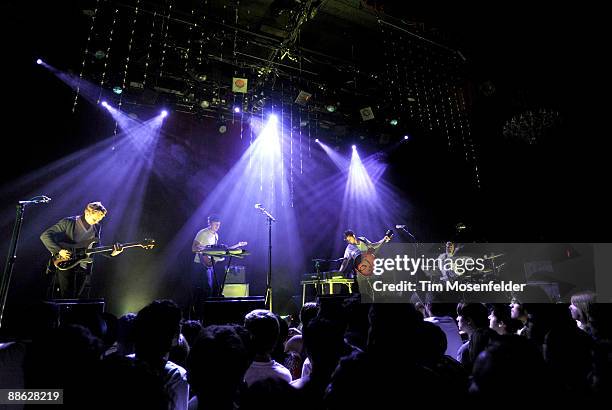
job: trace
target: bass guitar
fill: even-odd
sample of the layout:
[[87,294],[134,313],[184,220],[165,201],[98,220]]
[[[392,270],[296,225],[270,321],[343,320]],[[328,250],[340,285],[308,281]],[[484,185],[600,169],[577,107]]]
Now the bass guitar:
[[385,234],[383,241],[377,248],[371,247],[365,252],[361,254],[361,259],[355,268],[356,273],[366,277],[369,277],[373,275],[374,265],[374,261],[376,258],[376,254],[381,248],[383,244],[390,241],[393,236],[393,230],[388,230]]
[[[93,240],[88,247],[80,248],[71,248],[68,246],[62,248],[70,251],[70,256],[67,258],[62,257],[58,254],[54,255],[51,260],[56,269],[63,271],[71,269],[77,265],[83,263],[93,263],[93,254],[110,253],[114,251],[114,246],[92,247],[97,241]],[[155,240],[151,239],[145,239],[141,242],[132,242],[123,244],[119,243],[120,248],[125,249],[135,247],[140,247],[144,249],[151,249],[155,247]]]

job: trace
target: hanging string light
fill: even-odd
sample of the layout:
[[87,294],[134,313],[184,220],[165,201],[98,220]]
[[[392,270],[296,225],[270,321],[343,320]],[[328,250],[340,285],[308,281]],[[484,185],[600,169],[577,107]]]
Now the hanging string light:
[[[293,168],[293,110],[293,105],[290,105],[290,114],[289,121],[290,129],[289,133],[290,143],[290,207],[294,207],[294,191]],[[291,81],[290,83],[292,91],[295,91],[295,87],[293,85],[293,77],[291,77]],[[300,159],[301,157],[301,145],[300,147]]]
[[[204,27],[200,27],[200,34],[199,49],[197,61],[201,64],[204,61],[203,56],[203,49],[205,40],[205,34]],[[202,10],[205,10],[207,5],[207,0],[203,0]],[[206,14],[201,14],[202,26],[206,19]],[[197,27],[197,22],[196,25]]]
[[145,84],[146,86],[149,65],[150,65],[152,47],[155,30],[155,24],[157,16],[156,10],[153,14],[152,23],[149,36],[149,42],[147,48],[147,53],[145,59],[145,64],[142,83],[144,88]]
[[91,16],[91,23],[88,34],[82,59],[81,68],[73,102],[72,113],[75,113],[76,107],[80,93],[80,84],[82,80],[89,52],[89,48],[94,30],[98,11],[99,7],[100,0],[96,0],[96,4],[93,12]]
[[280,177],[281,185],[281,205],[284,206],[284,180],[285,176],[284,171],[285,167],[284,142],[284,82],[281,82],[281,88],[280,111],[280,141],[281,163],[281,179]]
[[108,36],[108,46],[105,53],[103,69],[99,85],[100,87],[100,91],[98,96],[97,103],[100,103],[101,98],[108,67],[110,53],[112,47],[114,30],[119,10],[115,7],[113,14],[112,22],[110,28]]
[[[185,76],[187,77],[190,69],[191,57],[192,39],[194,26],[197,27],[197,22],[195,16],[196,9],[192,7],[191,12],[191,22],[195,22],[192,24],[187,24],[188,29],[187,42],[184,57],[185,60],[184,69]],[[194,101],[195,103],[194,81],[188,81],[187,83],[188,89],[185,98],[185,102],[189,104],[191,108]]]
[[[140,0],[136,0],[136,3],[134,11],[134,15],[131,26],[132,28],[129,36],[127,53],[125,60],[123,75],[121,88],[122,92],[120,95],[118,106],[120,110],[121,109],[124,92],[126,89],[126,85],[131,52],[133,44],[134,36],[137,24],[137,20],[139,11]],[[117,125],[115,128],[115,135],[117,130]]]
[[162,79],[167,49],[169,26],[170,22],[170,18],[173,6],[173,0],[168,0],[168,10],[166,16],[162,18],[162,23],[160,35],[160,38],[162,38],[162,46],[159,71],[158,80]]

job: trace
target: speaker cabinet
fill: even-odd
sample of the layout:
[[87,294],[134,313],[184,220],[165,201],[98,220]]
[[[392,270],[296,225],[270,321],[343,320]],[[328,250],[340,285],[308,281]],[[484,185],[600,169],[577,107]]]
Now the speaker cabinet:
[[244,297],[249,296],[249,284],[233,283],[226,283],[223,289],[223,295],[226,297]]
[[43,301],[43,306],[48,318],[52,318],[58,325],[77,324],[90,328],[98,322],[105,309],[105,303],[104,299],[55,299]]
[[232,298],[228,297],[222,298],[211,298],[207,299],[202,302],[202,315],[201,319],[204,326],[215,324],[244,324],[244,318],[246,314],[256,309],[266,309],[264,296],[252,296],[250,297],[238,297]]

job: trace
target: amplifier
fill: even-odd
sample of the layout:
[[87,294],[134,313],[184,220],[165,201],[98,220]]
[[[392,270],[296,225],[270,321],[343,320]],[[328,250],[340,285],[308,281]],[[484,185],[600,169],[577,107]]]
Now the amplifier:
[[246,284],[246,271],[245,266],[236,265],[234,266],[229,266],[225,282],[227,284]]
[[249,296],[249,284],[235,283],[226,283],[223,289],[223,295],[226,297],[242,297]]

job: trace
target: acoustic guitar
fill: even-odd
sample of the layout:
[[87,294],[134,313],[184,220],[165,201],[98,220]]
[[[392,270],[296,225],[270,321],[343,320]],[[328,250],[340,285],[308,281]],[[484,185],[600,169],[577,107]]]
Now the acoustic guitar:
[[376,257],[377,252],[381,249],[384,244],[390,241],[393,236],[393,230],[388,230],[385,234],[384,242],[376,248],[370,247],[366,252],[361,254],[361,259],[355,268],[355,271],[362,276],[369,277],[373,275],[374,265],[374,261]]

